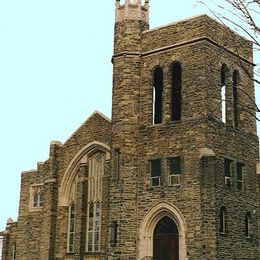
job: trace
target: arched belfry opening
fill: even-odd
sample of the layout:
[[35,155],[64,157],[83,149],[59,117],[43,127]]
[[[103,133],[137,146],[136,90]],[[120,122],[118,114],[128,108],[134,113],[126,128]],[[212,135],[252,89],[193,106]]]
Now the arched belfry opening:
[[221,68],[221,119],[223,123],[226,123],[227,117],[227,91],[228,75],[229,71],[227,65],[225,64],[223,64]]
[[162,110],[163,92],[163,73],[162,69],[158,67],[158,68],[155,69],[153,79],[153,124],[157,124],[162,123],[162,116],[163,108]]
[[171,119],[172,121],[176,121],[181,120],[181,115],[182,109],[181,104],[182,106],[182,68],[180,63],[178,62],[174,62],[172,65],[172,84],[171,103]]
[[156,226],[154,230],[153,237],[153,259],[156,260],[178,260],[179,258],[179,234],[177,226],[173,219],[167,216],[165,216],[161,219],[160,219]]

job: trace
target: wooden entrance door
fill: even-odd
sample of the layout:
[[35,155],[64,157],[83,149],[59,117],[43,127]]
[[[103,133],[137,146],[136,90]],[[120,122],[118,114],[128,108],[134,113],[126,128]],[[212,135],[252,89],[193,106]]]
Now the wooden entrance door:
[[157,224],[154,231],[153,244],[153,260],[179,260],[179,238],[178,231],[177,227],[175,223],[172,219],[168,217],[163,217]]

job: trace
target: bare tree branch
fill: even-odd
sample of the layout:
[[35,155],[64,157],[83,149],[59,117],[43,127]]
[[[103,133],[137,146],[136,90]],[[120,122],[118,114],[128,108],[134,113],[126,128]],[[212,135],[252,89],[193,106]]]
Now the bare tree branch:
[[[259,20],[260,12],[260,0],[197,0],[196,2],[207,7],[210,12],[215,18],[215,19],[221,23],[225,26],[230,27],[234,30],[241,34],[251,42],[253,47],[253,51],[255,54],[256,61],[255,68],[253,75],[252,74],[252,69],[245,64],[242,59],[238,59],[238,65],[243,71],[248,80],[256,85],[260,86],[260,23],[260,18]],[[255,117],[259,122],[260,120],[256,113],[260,113],[260,109],[254,100],[252,93],[247,93],[242,86],[237,87],[241,94],[245,96],[248,103],[238,104],[239,110],[247,113]],[[230,34],[229,40],[233,38],[232,44],[232,48],[235,48],[236,53],[242,53],[238,51],[244,47]],[[223,53],[226,46],[231,45],[227,41],[227,45],[223,44]]]

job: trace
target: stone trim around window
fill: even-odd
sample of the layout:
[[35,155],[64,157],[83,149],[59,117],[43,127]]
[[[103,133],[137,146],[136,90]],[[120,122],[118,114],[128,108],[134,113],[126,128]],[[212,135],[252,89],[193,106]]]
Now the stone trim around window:
[[34,184],[30,186],[29,193],[29,212],[35,212],[42,211],[43,205],[44,187],[44,183],[39,183],[41,184]]

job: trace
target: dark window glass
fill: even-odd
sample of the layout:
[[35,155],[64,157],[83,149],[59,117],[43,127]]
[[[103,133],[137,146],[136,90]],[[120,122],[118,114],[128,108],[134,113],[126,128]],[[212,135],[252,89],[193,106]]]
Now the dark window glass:
[[226,234],[227,232],[227,212],[225,207],[222,207],[220,210],[220,228],[219,230],[221,234]]
[[162,123],[162,102],[163,84],[163,72],[161,68],[156,68],[154,72],[154,76],[153,83],[154,87],[153,88],[153,123],[156,124]]
[[167,217],[163,217],[157,224],[154,231],[154,235],[167,235],[165,234],[172,235],[178,235],[178,229],[174,221],[170,218],[166,216]]
[[182,69],[180,63],[177,62],[173,64],[172,69],[172,88],[171,107],[171,117],[172,121],[180,120],[181,118],[181,105],[182,99],[181,95],[182,87]]
[[224,175],[227,177],[231,177],[231,170],[232,160],[225,158],[224,161]]
[[151,172],[150,171],[151,177],[151,186],[160,186],[161,178],[161,159],[154,159],[156,160],[151,160],[150,163],[150,170]]
[[152,160],[150,161],[151,165],[151,177],[161,176],[161,159],[154,159],[156,160]]
[[237,127],[238,125],[239,112],[238,109],[238,83],[239,75],[238,71],[234,71],[233,76],[233,105],[234,121],[234,126]]
[[181,172],[181,170],[180,157],[175,157],[167,159],[169,160],[169,175],[173,175],[180,174]]

